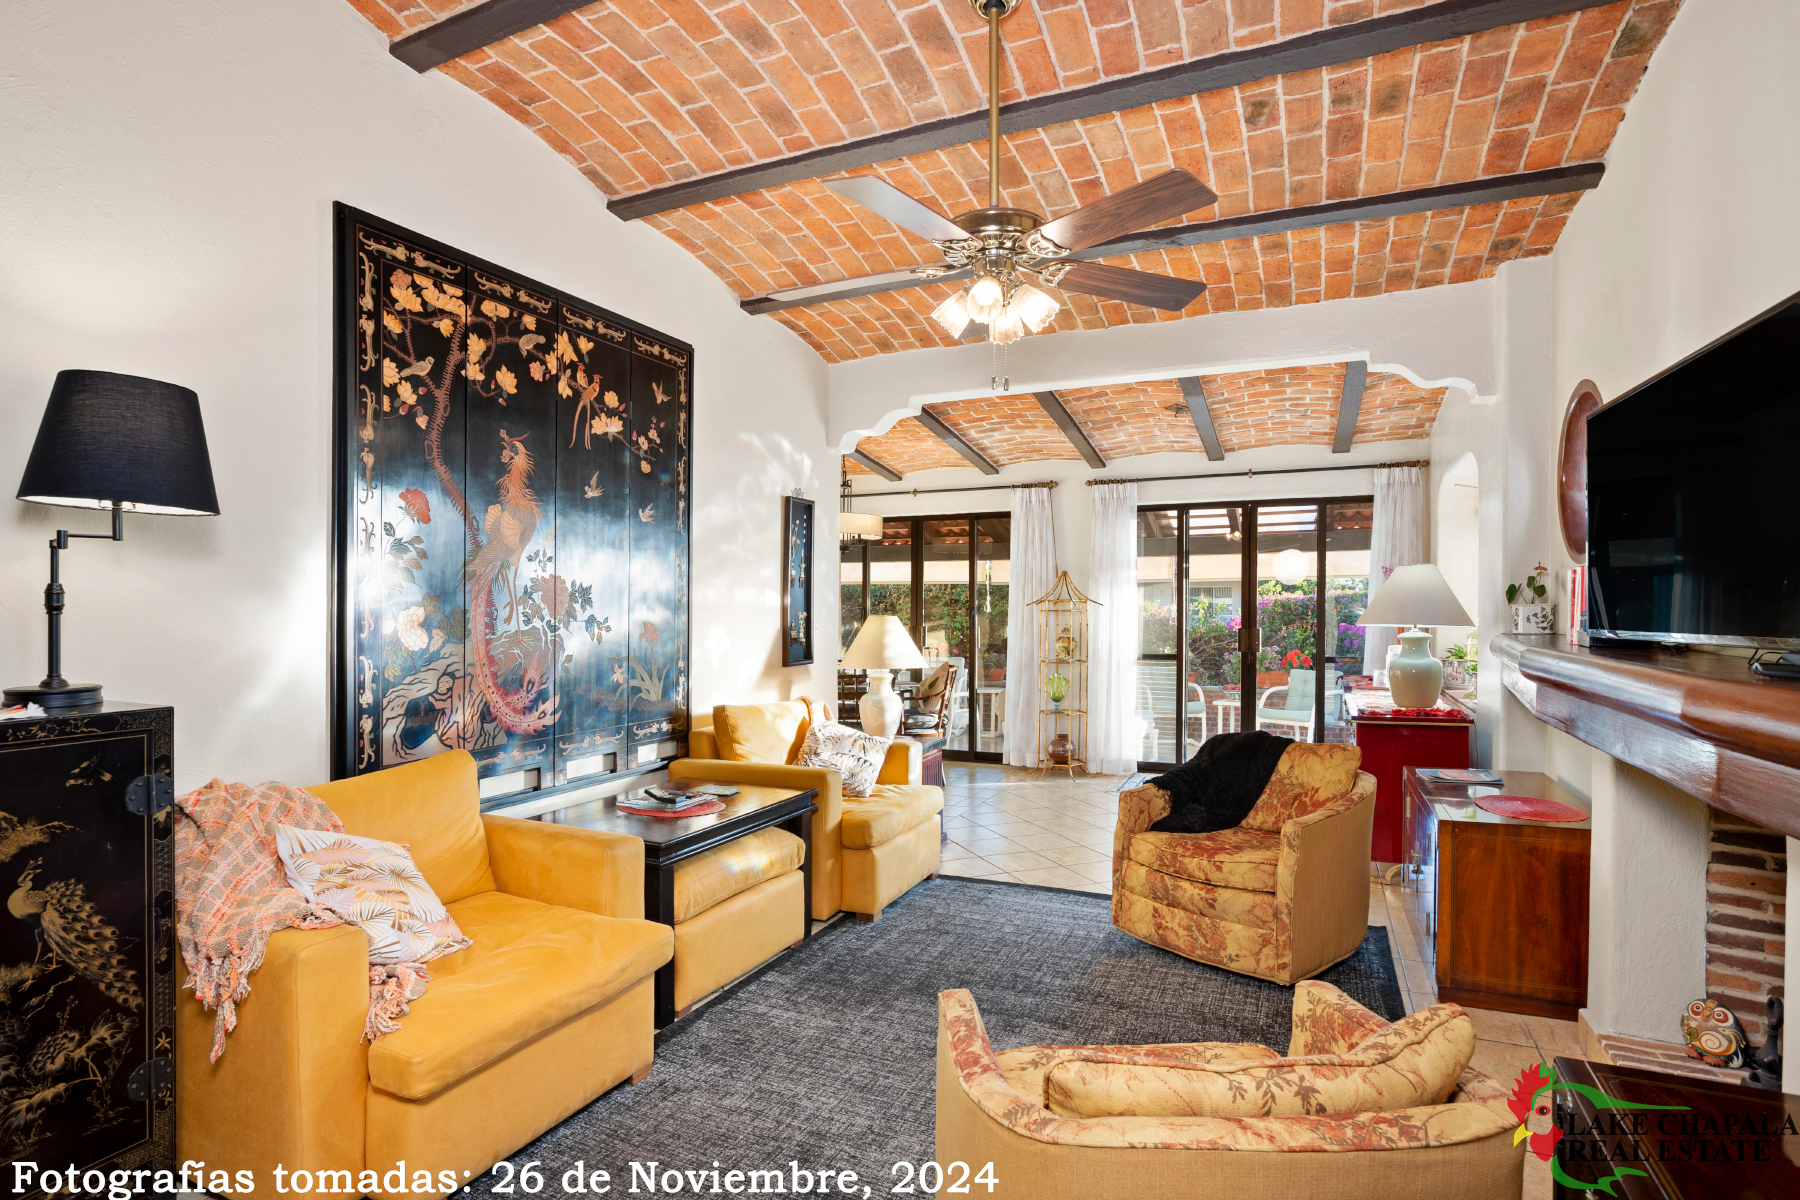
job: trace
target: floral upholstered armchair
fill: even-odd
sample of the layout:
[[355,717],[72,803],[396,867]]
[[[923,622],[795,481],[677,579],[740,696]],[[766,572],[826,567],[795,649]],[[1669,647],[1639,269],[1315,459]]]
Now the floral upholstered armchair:
[[937,1074],[936,1161],[991,1165],[994,1197],[1042,1200],[1308,1196],[1394,1200],[1516,1200],[1521,1191],[1524,1152],[1503,1086],[1467,1065],[1475,1045],[1472,1023],[1458,1005],[1440,1004],[1391,1024],[1330,985],[1310,980],[1295,988],[1292,1037],[1286,1056],[1265,1045],[1231,1043],[1130,1046],[1028,1046],[996,1054],[968,990],[941,992]]
[[1287,985],[1312,976],[1354,953],[1367,934],[1367,882],[1376,779],[1359,771],[1361,751],[1354,745],[1297,743],[1288,747],[1259,801],[1238,827],[1213,833],[1164,833],[1148,828],[1170,811],[1170,796],[1151,784],[1121,794],[1113,857],[1113,922],[1118,928],[1146,942],[1202,962]]

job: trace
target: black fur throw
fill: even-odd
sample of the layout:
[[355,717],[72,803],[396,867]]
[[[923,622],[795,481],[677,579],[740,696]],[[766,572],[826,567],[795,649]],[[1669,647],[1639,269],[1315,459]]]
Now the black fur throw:
[[1149,827],[1156,832],[1205,833],[1235,828],[1251,812],[1273,774],[1284,751],[1294,740],[1260,731],[1218,734],[1206,740],[1191,760],[1171,772],[1148,781],[1171,795],[1171,812]]

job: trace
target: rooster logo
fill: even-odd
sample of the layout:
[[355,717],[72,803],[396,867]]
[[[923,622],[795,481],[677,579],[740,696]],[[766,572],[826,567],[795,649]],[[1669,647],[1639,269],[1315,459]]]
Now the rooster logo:
[[1616,1166],[1611,1174],[1592,1182],[1580,1181],[1567,1174],[1555,1152],[1556,1145],[1566,1135],[1564,1130],[1553,1118],[1546,1133],[1533,1133],[1526,1123],[1533,1117],[1551,1117],[1556,1089],[1579,1093],[1598,1109],[1661,1110],[1686,1111],[1686,1106],[1651,1105],[1621,1100],[1581,1083],[1557,1081],[1555,1069],[1540,1061],[1522,1070],[1507,1101],[1509,1109],[1520,1123],[1514,1133],[1514,1145],[1529,1139],[1530,1150],[1550,1166],[1553,1178],[1564,1187],[1581,1191],[1598,1191],[1612,1197],[1614,1184],[1627,1175],[1649,1175],[1645,1170],[1629,1166]]

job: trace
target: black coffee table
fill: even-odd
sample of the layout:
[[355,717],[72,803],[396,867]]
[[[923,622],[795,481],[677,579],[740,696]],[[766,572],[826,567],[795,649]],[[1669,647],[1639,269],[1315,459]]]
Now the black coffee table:
[[[645,914],[647,918],[674,927],[674,876],[677,863],[763,828],[778,826],[797,836],[807,850],[802,862],[804,905],[803,939],[810,936],[812,897],[811,815],[816,809],[816,791],[747,784],[731,784],[741,789],[738,794],[724,799],[725,810],[709,815],[671,819],[641,816],[619,811],[617,803],[644,796],[641,790],[572,807],[559,813],[558,823],[640,838],[645,848]],[[675,1021],[673,961],[655,972],[655,1025],[659,1029]],[[679,785],[689,790],[712,781],[683,778]]]

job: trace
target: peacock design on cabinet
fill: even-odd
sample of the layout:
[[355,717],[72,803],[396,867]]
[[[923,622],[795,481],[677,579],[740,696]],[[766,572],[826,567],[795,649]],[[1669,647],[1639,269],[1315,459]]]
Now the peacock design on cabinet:
[[115,1012],[103,1013],[83,1030],[74,1023],[75,1002],[72,998],[58,1015],[58,1024],[27,1050],[19,1041],[28,1031],[28,1022],[14,1017],[0,1018],[0,1129],[6,1137],[8,1151],[15,1156],[28,1152],[44,1139],[43,1121],[85,1086],[92,1117],[87,1129],[90,1133],[117,1123],[127,1114],[112,1095],[115,1075],[129,1049],[137,1018]]
[[120,1005],[136,1011],[143,1003],[137,975],[122,952],[124,939],[88,898],[81,882],[71,879],[54,881],[39,889],[33,885],[43,868],[41,859],[32,861],[18,880],[18,885],[6,904],[10,915],[32,927],[38,946],[37,963],[48,950],[51,966],[66,965]]

